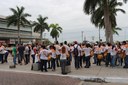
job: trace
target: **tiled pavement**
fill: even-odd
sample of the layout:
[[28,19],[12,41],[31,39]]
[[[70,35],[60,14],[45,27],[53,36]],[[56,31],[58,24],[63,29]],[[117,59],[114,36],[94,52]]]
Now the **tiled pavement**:
[[[74,77],[76,78],[80,78],[82,80],[94,78],[100,78],[104,79],[109,82],[125,83],[128,83],[128,69],[124,69],[121,67],[114,67],[116,68],[107,67],[103,66],[105,65],[101,66],[97,66],[93,64],[92,64],[91,68],[82,68],[77,70],[73,68],[75,67],[73,65],[71,69],[73,71],[67,75],[66,76]],[[1,64],[0,65],[0,71],[18,72],[23,73],[41,74],[46,75],[55,75],[62,76],[61,73],[60,68],[57,68],[55,72],[52,72],[50,68],[48,71],[48,73],[43,72],[43,73],[39,71],[33,71],[29,70],[31,69],[31,64],[25,65],[17,65],[16,69],[9,69],[9,65],[13,64],[12,63],[12,61],[10,57],[9,63]],[[92,84],[87,84],[86,82],[86,85],[94,85]],[[99,85],[98,82],[97,84],[93,84],[95,85]],[[103,82],[102,85],[104,85]],[[109,83],[108,83],[109,85],[111,84]],[[7,84],[2,84],[5,85]],[[122,85],[124,84],[119,84]],[[107,85],[106,83],[105,85]]]

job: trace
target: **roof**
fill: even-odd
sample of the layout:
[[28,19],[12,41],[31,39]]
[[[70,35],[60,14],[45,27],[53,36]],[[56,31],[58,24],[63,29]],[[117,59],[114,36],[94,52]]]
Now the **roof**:
[[6,16],[0,15],[1,20],[2,19],[6,19]]

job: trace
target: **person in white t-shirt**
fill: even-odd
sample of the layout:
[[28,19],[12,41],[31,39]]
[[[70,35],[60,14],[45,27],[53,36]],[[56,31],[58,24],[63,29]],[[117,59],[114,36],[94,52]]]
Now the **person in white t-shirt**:
[[[78,44],[76,40],[74,43],[75,44],[73,49],[72,49],[74,56],[75,63],[74,61],[75,64],[75,68],[77,69],[80,68],[80,62],[81,52],[81,48]],[[76,51],[77,51],[77,52],[76,53]]]
[[113,44],[111,51],[110,49],[111,59],[111,66],[114,67],[115,67],[115,63],[116,59],[117,55],[116,57],[117,53],[117,49]]
[[47,51],[44,45],[42,47],[41,45],[39,56],[40,54],[41,67],[41,69],[42,73],[44,69],[46,73],[47,71],[48,73],[47,69],[47,64],[49,52],[48,49]]
[[0,58],[2,65],[4,62],[3,58],[4,54],[4,45],[3,47],[2,43],[0,43]]
[[60,54],[59,49],[60,51],[60,46],[58,41],[56,41],[55,45],[54,45],[56,49],[56,55],[57,53],[56,57],[57,55],[56,60],[57,67],[61,66],[60,65]]
[[66,53],[66,47],[64,45],[61,49],[60,64],[61,66],[61,73],[63,74],[67,74],[66,69],[65,69],[67,61],[67,57],[68,57]]
[[50,46],[51,54],[51,67],[52,71],[55,71],[56,69],[56,62],[55,64],[56,57],[57,53],[56,55],[56,50],[55,46]]
[[107,51],[106,61],[105,63],[106,67],[109,67],[107,66],[111,64],[111,54],[110,54],[112,46],[111,47],[111,43],[107,43],[106,47],[105,48]]
[[86,44],[86,46],[87,47],[83,48],[83,50],[85,53],[85,57],[86,65],[83,67],[88,68],[89,68],[91,64],[90,61],[90,56],[91,58],[90,53],[92,50],[92,49],[90,45],[91,44]]

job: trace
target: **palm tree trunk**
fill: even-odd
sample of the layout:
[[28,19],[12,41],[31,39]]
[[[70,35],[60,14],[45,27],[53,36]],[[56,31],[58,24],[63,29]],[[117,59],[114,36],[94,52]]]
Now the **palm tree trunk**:
[[106,42],[109,42],[110,44],[111,31],[111,26],[109,20],[110,22],[109,17],[109,11],[108,0],[105,0],[104,5],[105,3],[104,8],[104,16],[105,30]]
[[42,35],[43,33],[41,29],[40,36],[40,40],[42,40]]
[[55,42],[57,42],[57,37],[55,37]]
[[110,43],[113,44],[114,43],[113,40],[113,33],[112,26],[112,22],[110,20],[110,24],[111,28],[110,27],[111,31],[110,38]]
[[21,44],[20,39],[20,25],[19,24],[17,25],[18,31],[18,44]]

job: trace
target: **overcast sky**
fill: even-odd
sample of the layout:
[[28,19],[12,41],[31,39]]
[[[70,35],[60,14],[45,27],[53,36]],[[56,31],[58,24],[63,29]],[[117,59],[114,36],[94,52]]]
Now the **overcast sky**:
[[[9,8],[14,8],[17,6],[24,6],[25,8],[25,12],[29,13],[33,16],[32,17],[28,19],[32,20],[36,20],[36,19],[38,16],[40,14],[45,17],[46,15],[49,19],[47,21],[49,24],[54,23],[58,23],[63,29],[63,34],[60,35],[59,41],[61,41],[61,42],[65,40],[69,41],[73,41],[75,40],[80,41],[82,40],[81,35],[82,37],[81,31],[84,31],[84,36],[85,36],[87,40],[91,40],[92,42],[92,38],[94,35],[94,41],[98,40],[98,29],[93,26],[90,21],[90,16],[84,14],[83,9],[83,4],[85,0],[1,0],[0,5],[0,15],[7,16],[11,14],[11,10],[10,12]],[[121,40],[128,39],[128,4],[125,4],[122,8],[126,10],[126,14],[118,13],[117,22],[118,22],[118,26],[122,28],[123,29],[120,33],[120,36],[114,36],[115,38],[115,40]],[[47,31],[45,37],[51,39],[49,40],[53,41],[51,37],[49,37],[49,33]],[[104,36],[104,32],[102,30],[101,35],[103,40],[105,40]],[[121,1],[123,0],[119,0]]]

